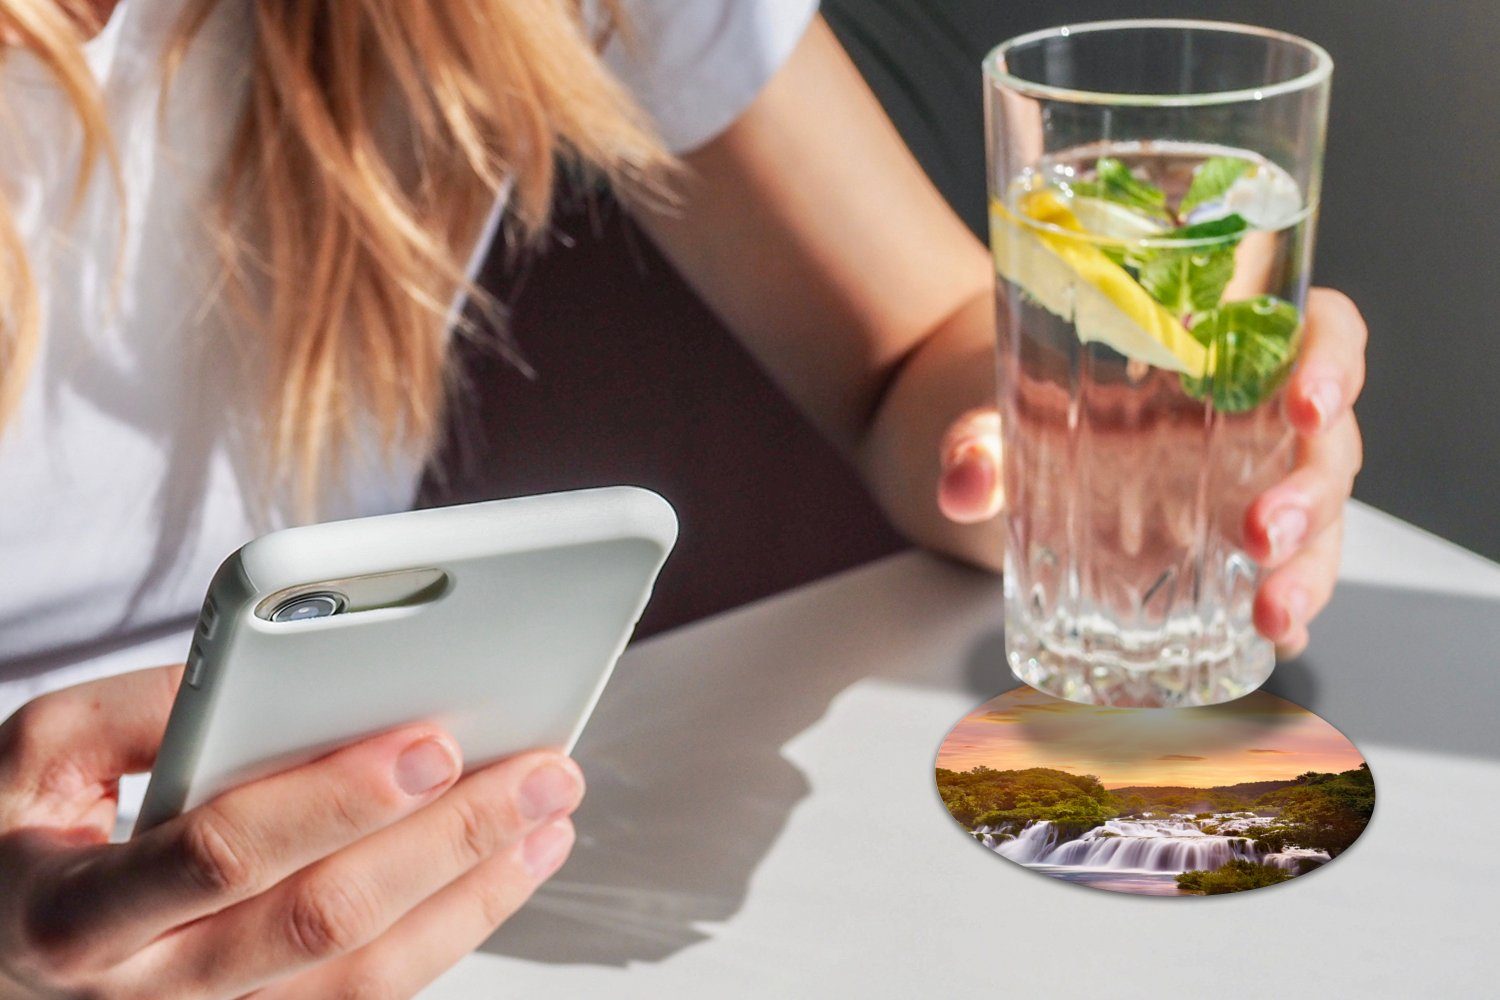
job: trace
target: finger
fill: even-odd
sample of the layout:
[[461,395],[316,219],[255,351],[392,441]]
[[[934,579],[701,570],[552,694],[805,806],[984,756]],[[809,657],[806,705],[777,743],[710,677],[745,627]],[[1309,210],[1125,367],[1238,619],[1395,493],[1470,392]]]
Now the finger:
[[1308,294],[1306,339],[1298,366],[1290,381],[1286,397],[1287,413],[1295,428],[1306,435],[1332,428],[1352,407],[1363,386],[1365,374],[1365,350],[1368,334],[1366,325],[1357,308],[1348,297],[1334,290],[1319,288]]
[[337,960],[314,968],[257,994],[258,1000],[279,1000],[315,996],[413,996],[482,943],[529,899],[536,889],[564,863],[576,838],[571,820],[558,819],[534,831],[522,845],[485,862],[417,906],[371,943]]
[[992,408],[982,408],[967,412],[951,425],[940,447],[941,470],[938,492],[938,504],[944,515],[957,523],[966,524],[987,520],[999,513],[1003,503],[1003,486],[1001,478],[999,422],[998,412]]
[[1306,625],[1296,628],[1280,641],[1276,643],[1276,658],[1281,661],[1294,659],[1302,654],[1306,649],[1310,640],[1310,633]]
[[187,994],[249,991],[296,971],[342,956],[373,940],[421,902],[482,863],[519,845],[533,830],[575,809],[584,788],[577,764],[554,752],[537,752],[513,758],[470,775],[417,814],[314,865],[271,890],[209,920],[181,930],[162,962],[176,992]]
[[79,861],[64,857],[57,877],[42,880],[31,906],[31,919],[43,942],[66,961],[108,964],[134,952],[168,930],[255,895],[302,868],[398,820],[436,798],[459,777],[460,753],[453,740],[434,726],[412,726],[369,739],[320,760],[235,789],[124,844],[98,847]]
[[1274,567],[1290,559],[1309,538],[1315,537],[1340,518],[1363,460],[1361,436],[1353,414],[1347,412],[1331,432],[1305,440],[1298,467],[1284,480],[1269,489],[1255,500],[1247,510],[1243,528],[1246,551],[1263,566]]
[[155,668],[108,677],[43,694],[18,710],[0,727],[0,757],[20,780],[23,790],[45,793],[46,787],[24,789],[27,775],[56,774],[62,762],[83,781],[113,781],[123,775],[148,770],[155,759],[182,673],[182,665]]
[[1258,631],[1273,642],[1294,647],[1298,640],[1306,641],[1300,632],[1326,605],[1331,597],[1337,580],[1344,522],[1340,519],[1317,536],[1288,562],[1270,574],[1261,585],[1254,601],[1253,616]]

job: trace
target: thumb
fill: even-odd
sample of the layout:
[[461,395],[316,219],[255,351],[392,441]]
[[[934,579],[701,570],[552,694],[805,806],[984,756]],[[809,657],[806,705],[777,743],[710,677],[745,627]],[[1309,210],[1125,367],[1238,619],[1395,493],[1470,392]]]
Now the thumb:
[[980,408],[963,413],[949,428],[940,447],[941,472],[938,489],[938,504],[944,515],[954,522],[966,524],[989,520],[998,514],[1003,504],[1003,483],[1001,478],[999,416],[995,408]]

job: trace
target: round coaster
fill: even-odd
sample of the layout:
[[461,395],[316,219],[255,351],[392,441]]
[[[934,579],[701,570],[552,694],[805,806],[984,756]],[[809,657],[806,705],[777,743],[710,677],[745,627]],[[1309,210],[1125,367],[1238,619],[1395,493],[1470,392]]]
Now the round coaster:
[[1295,704],[1262,691],[1218,706],[1175,709],[1128,709],[1064,702],[1026,686],[991,699],[958,722],[937,753],[936,781],[944,806],[974,840],[1007,860],[1053,878],[1110,891],[1170,896],[1223,894],[1279,884],[1336,860],[1362,833],[1373,812],[1375,792],[1372,775],[1359,750],[1329,723]]

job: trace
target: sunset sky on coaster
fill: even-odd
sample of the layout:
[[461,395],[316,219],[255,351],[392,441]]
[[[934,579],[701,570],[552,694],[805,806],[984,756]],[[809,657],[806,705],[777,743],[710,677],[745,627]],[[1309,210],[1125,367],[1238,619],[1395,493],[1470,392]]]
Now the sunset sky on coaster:
[[981,764],[997,770],[1049,767],[1075,774],[1094,774],[1107,788],[1134,785],[1175,785],[1201,787],[1290,778],[1307,771],[1339,772],[1360,766],[1362,754],[1330,724],[1294,704],[1261,691],[1219,707],[1175,709],[1125,709],[1083,705],[1062,701],[1023,686],[991,700],[970,714],[949,733],[938,754],[937,766],[963,772]]

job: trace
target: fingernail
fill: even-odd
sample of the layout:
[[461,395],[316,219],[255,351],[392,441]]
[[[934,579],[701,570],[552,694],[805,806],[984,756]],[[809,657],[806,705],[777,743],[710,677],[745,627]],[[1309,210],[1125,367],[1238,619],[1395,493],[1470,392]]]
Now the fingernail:
[[525,818],[533,820],[543,819],[575,807],[581,798],[583,789],[581,778],[575,766],[571,767],[558,762],[548,762],[537,767],[524,781],[520,789],[520,807]]
[[1319,427],[1327,428],[1342,403],[1342,388],[1335,379],[1321,379],[1314,383],[1308,393],[1308,398],[1317,414]]
[[966,519],[986,516],[993,513],[999,488],[999,469],[992,453],[981,444],[971,442],[954,451],[943,469],[940,495],[959,505],[950,515]]
[[535,879],[544,879],[554,873],[564,862],[574,841],[574,831],[571,823],[566,820],[558,820],[535,831],[523,842],[521,854],[523,864]]
[[410,796],[421,795],[449,781],[457,772],[458,764],[449,748],[435,738],[425,738],[409,746],[400,754],[395,765],[395,776],[398,786]]
[[1284,600],[1285,611],[1288,618],[1287,633],[1299,626],[1306,623],[1306,618],[1310,602],[1310,598],[1305,588],[1295,587],[1287,591]]
[[1270,545],[1272,560],[1278,560],[1300,546],[1308,529],[1308,515],[1302,508],[1294,506],[1282,508],[1271,515],[1266,531]]
[[966,453],[944,470],[944,478],[949,488],[968,494],[973,493],[983,495],[994,489],[995,471],[988,457],[981,448],[977,448],[971,453]]
[[944,467],[945,472],[964,467],[994,467],[990,451],[979,441],[968,439],[949,451],[945,458]]

